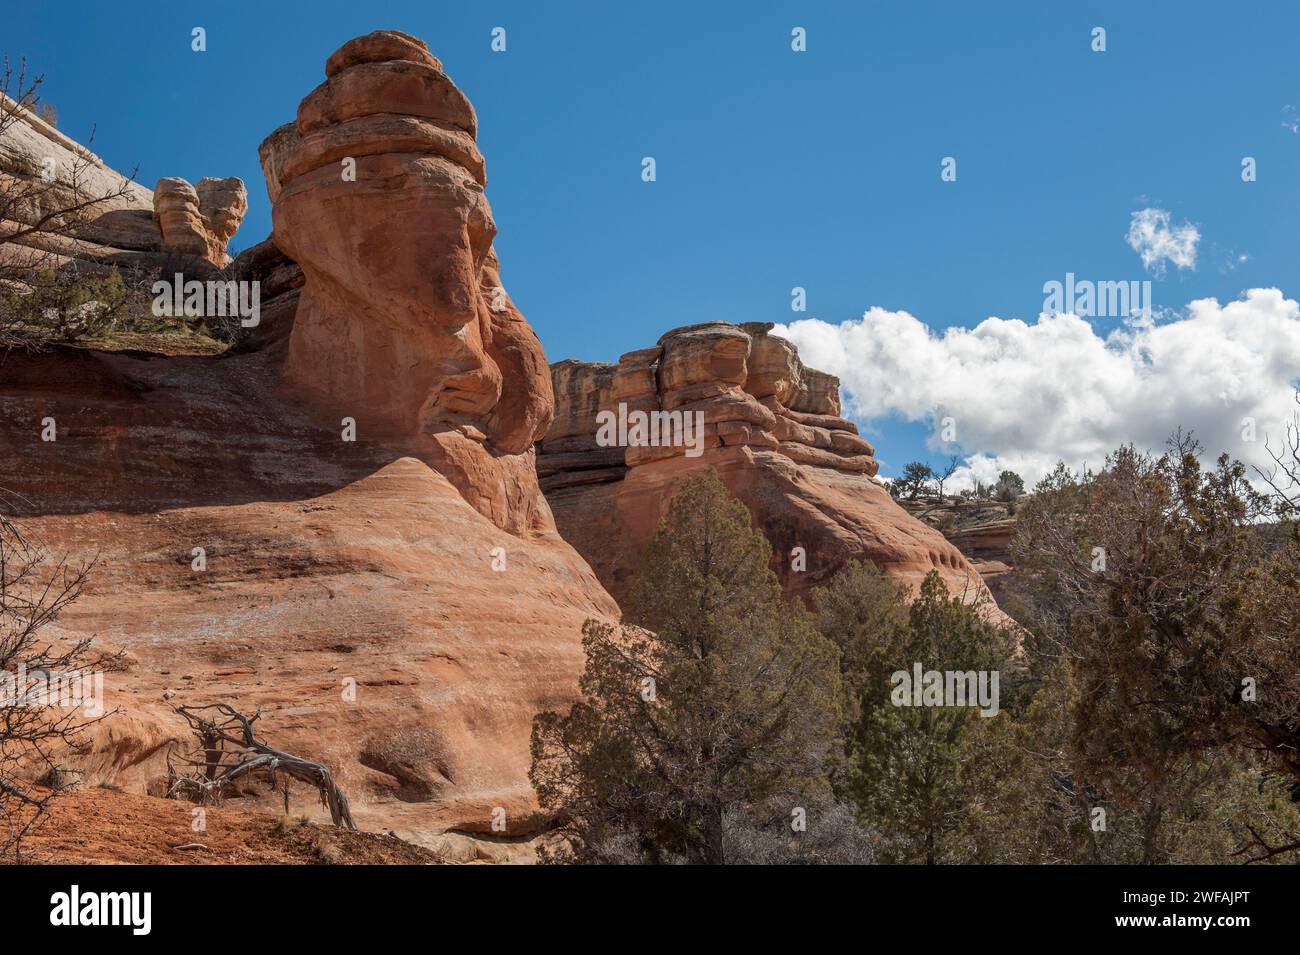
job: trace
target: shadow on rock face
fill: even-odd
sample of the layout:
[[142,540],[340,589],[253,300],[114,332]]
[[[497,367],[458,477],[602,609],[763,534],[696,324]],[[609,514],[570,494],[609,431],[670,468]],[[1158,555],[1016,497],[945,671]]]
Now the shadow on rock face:
[[[421,460],[452,484],[470,506],[511,535],[546,533],[553,525],[537,486],[532,452],[517,456],[492,449],[468,428],[407,437],[373,437],[366,414],[341,416],[333,430],[277,392],[277,357],[270,353],[215,358],[145,356],[67,348],[40,354],[10,353],[0,363],[0,456],[0,486],[19,497],[19,516],[109,510],[144,514],[172,508],[311,499],[349,485],[406,456]],[[42,440],[45,420],[54,419],[54,440]]]
[[[172,705],[223,702],[266,714],[259,726],[279,747],[329,764],[363,828],[387,827],[422,842],[447,829],[526,838],[543,824],[527,775],[530,724],[540,710],[565,709],[576,700],[584,620],[617,620],[619,609],[582,558],[560,538],[538,483],[533,445],[552,422],[553,400],[546,355],[501,285],[473,111],[420,40],[383,30],[347,43],[328,59],[326,82],[303,101],[296,122],[274,132],[261,149],[275,221],[274,241],[243,254],[231,274],[265,282],[277,305],[263,329],[220,358],[180,357],[58,349],[39,355],[9,354],[0,365],[0,484],[24,525],[56,558],[97,562],[86,592],[59,617],[56,636],[124,649],[130,666],[110,678],[105,695],[121,712],[100,724],[79,762],[89,786],[104,782],[144,793],[165,779],[165,744],[179,732]],[[220,199],[225,183],[175,190],[168,226],[195,239],[205,190]],[[279,795],[257,789],[244,798],[278,812]],[[215,233],[229,232],[234,216],[212,215]],[[350,157],[356,177],[341,175]]]

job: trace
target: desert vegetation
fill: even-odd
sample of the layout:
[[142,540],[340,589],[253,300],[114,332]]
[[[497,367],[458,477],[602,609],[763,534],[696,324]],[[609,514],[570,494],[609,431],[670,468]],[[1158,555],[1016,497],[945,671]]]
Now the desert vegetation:
[[[764,536],[750,527],[747,511],[709,471],[679,492],[650,545],[622,628],[589,621],[583,639],[588,662],[580,684],[585,698],[566,714],[544,713],[534,725],[532,779],[543,806],[564,820],[557,847],[543,854],[545,861],[728,863],[783,859],[856,861],[870,856],[828,776],[842,719],[843,697],[835,645],[817,630],[813,617],[801,605],[786,600],[768,563],[771,551]],[[798,824],[801,813],[810,820],[807,840],[790,839],[792,819]]]
[[[234,333],[229,323],[205,322],[197,317],[162,313],[153,308],[152,283],[158,278],[192,270],[197,262],[170,255],[156,274],[146,269],[103,262],[72,254],[82,248],[87,228],[111,211],[130,193],[136,173],[106,183],[89,148],[76,147],[61,164],[52,156],[40,163],[20,149],[4,151],[4,167],[0,171],[0,353],[13,349],[36,351],[67,343],[111,349],[134,348],[192,353],[221,352]],[[43,123],[53,126],[54,110],[41,100],[42,76],[30,76],[25,60],[15,65],[6,58],[0,66],[0,140],[16,132],[20,124]],[[86,143],[93,143],[93,130]]]
[[1300,630],[1300,539],[1285,496],[1257,494],[1243,465],[1222,456],[1210,468],[1201,464],[1199,444],[1180,434],[1161,456],[1121,447],[1096,474],[1072,474],[1061,468],[1044,480],[1022,511],[1016,544],[1015,598],[1007,607],[1027,626],[1026,653],[1034,682],[1059,693],[1059,733],[1069,789],[1128,811],[1138,824],[1127,858],[1137,861],[1216,861],[1203,855],[1187,860],[1184,852],[1210,852],[1192,822],[1219,814],[1235,846],[1223,857],[1268,858],[1300,849],[1294,801],[1300,796],[1297,748],[1300,743],[1300,678],[1295,647]]
[[[888,482],[886,486],[892,497],[901,502],[911,503],[928,498],[946,499],[945,486],[958,470],[960,461],[957,457],[952,457],[947,463],[937,468],[920,461],[907,462],[901,476]],[[958,497],[969,501],[996,501],[1005,504],[1012,503],[1025,493],[1025,484],[1020,475],[1011,470],[1003,470],[995,483],[989,484],[976,481],[974,486],[961,491]]]
[[44,820],[53,802],[73,779],[62,761],[79,744],[87,727],[105,714],[89,716],[84,709],[67,705],[55,689],[62,679],[92,670],[107,671],[119,666],[116,656],[98,652],[88,639],[66,644],[47,639],[48,630],[82,591],[92,569],[92,564],[74,565],[53,557],[12,521],[0,514],[0,858],[21,858],[24,839]]
[[[635,862],[1193,863],[1294,861],[1300,849],[1300,671],[1295,650],[1300,628],[1300,539],[1294,519],[1296,441],[1290,433],[1263,495],[1243,465],[1224,457],[1206,467],[1196,441],[1178,434],[1161,455],[1120,447],[1097,472],[1056,471],[1023,497],[1018,476],[1007,473],[991,493],[1022,500],[1005,619],[952,595],[932,572],[913,597],[866,562],[850,564],[805,601],[783,598],[769,567],[770,550],[741,505],[710,471],[683,484],[648,549],[621,628],[589,622],[581,701],[568,712],[541,715],[534,725],[532,780],[556,827],[546,861]],[[1001,698],[994,714],[968,705],[900,706],[895,684],[916,663],[936,672],[997,673]],[[933,480],[917,467],[904,497]]]
[[152,277],[137,270],[112,268],[104,270],[88,267],[85,263],[69,262],[58,268],[47,268],[27,273],[22,284],[0,294],[0,352],[15,349],[32,352],[70,345],[107,350],[135,349],[173,354],[218,354],[227,347],[238,322],[215,323],[202,318],[153,310]]

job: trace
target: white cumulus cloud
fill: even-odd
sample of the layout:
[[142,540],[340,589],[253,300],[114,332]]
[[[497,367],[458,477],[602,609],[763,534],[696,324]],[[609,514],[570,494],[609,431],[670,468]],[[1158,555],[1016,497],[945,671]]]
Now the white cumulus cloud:
[[[835,325],[815,319],[801,320],[774,330],[794,342],[807,365],[840,376],[847,414],[866,425],[892,417],[930,424],[936,460],[957,452],[967,461],[954,486],[968,486],[976,477],[988,483],[1005,467],[1017,471],[1031,485],[1061,460],[1071,467],[1098,466],[1109,451],[1129,441],[1144,450],[1161,450],[1174,429],[1193,430],[1212,456],[1224,450],[1251,464],[1266,465],[1265,436],[1277,440],[1296,409],[1294,394],[1300,374],[1300,304],[1275,289],[1254,289],[1224,306],[1212,298],[1193,301],[1173,320],[1132,324],[1100,336],[1090,323],[1072,314],[1041,314],[1035,322],[991,317],[972,328],[953,327],[937,333],[908,312],[873,307],[862,318]],[[944,418],[952,417],[957,436],[950,444],[940,440]],[[1245,419],[1253,419],[1257,441],[1244,441]],[[889,473],[898,472],[902,462],[890,461]]]
[[1180,269],[1195,269],[1196,264],[1197,246],[1201,237],[1197,226],[1189,222],[1171,225],[1171,216],[1168,211],[1156,208],[1147,208],[1133,212],[1126,239],[1127,243],[1139,254],[1146,269],[1158,275],[1164,275],[1167,261]]

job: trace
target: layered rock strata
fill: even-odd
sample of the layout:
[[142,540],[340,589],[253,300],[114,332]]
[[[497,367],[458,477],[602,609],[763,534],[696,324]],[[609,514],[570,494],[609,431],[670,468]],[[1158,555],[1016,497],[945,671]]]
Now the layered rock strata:
[[[773,566],[788,590],[800,594],[826,580],[849,559],[870,559],[890,575],[914,587],[929,570],[938,570],[952,590],[977,600],[988,592],[962,554],[937,531],[908,515],[873,477],[879,471],[873,447],[841,413],[838,379],[803,365],[792,343],[770,334],[771,324],[713,322],[671,330],[654,347],[627,353],[616,364],[561,361],[551,367],[557,402],[556,420],[539,446],[538,471],[561,533],[585,556],[615,597],[624,598],[632,584],[640,554],[680,482],[703,467],[714,467],[767,535],[774,548]],[[634,413],[696,413],[703,422],[703,453],[692,457],[685,446],[667,445],[612,446],[599,431],[603,421]]]
[[[30,111],[6,100],[3,109],[12,118],[0,136],[0,184],[8,195],[28,196],[28,201],[14,204],[12,222],[0,222],[0,261],[57,268],[76,263],[105,270],[112,265],[158,275],[179,268],[207,275],[229,264],[228,246],[247,210],[247,197],[242,179],[202,179],[196,187],[179,178],[161,179],[153,191],[106,165],[102,159]],[[55,219],[42,231],[18,235],[51,212],[73,209],[85,205],[85,209],[70,219]],[[70,222],[71,229],[60,228],[60,221]],[[3,242],[5,236],[17,236],[14,242]]]
[[[69,349],[9,357],[0,368],[0,485],[29,533],[57,557],[97,561],[86,593],[66,610],[49,636],[125,650],[126,669],[105,674],[106,705],[117,712],[94,728],[85,750],[66,756],[86,782],[156,793],[165,784],[167,751],[192,742],[172,706],[218,702],[261,713],[259,734],[283,749],[328,763],[349,796],[359,824],[436,845],[448,830],[508,838],[534,834],[541,823],[527,775],[531,721],[541,710],[566,708],[576,698],[584,620],[618,618],[618,608],[584,560],[559,536],[536,476],[533,446],[552,420],[553,402],[547,362],[528,324],[502,290],[469,105],[419,40],[387,31],[346,43],[329,61],[325,83],[305,99],[298,120],[264,147],[276,226],[274,240],[247,250],[228,271],[264,281],[268,301],[281,303],[241,345],[220,357],[172,357]],[[278,812],[280,796],[259,776],[229,798]],[[293,810],[317,812],[315,793],[294,789]],[[339,176],[338,150],[358,160],[355,181]]]

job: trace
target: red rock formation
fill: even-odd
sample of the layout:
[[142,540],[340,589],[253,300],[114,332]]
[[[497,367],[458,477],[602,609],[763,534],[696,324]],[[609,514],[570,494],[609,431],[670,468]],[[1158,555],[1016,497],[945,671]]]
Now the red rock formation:
[[[165,776],[165,748],[181,729],[170,705],[225,700],[249,712],[261,707],[263,736],[288,750],[328,762],[349,795],[358,823],[428,843],[445,829],[490,832],[499,807],[507,836],[533,831],[536,801],[526,777],[530,723],[539,710],[565,707],[575,698],[584,619],[617,617],[618,609],[582,558],[559,537],[537,481],[532,443],[551,422],[552,396],[545,358],[525,320],[501,294],[482,180],[441,141],[448,137],[476,156],[471,131],[444,127],[473,113],[418,40],[381,32],[344,45],[329,61],[330,79],[304,102],[300,123],[273,136],[296,145],[265,148],[277,235],[302,265],[300,273],[273,244],[256,247],[237,261],[235,272],[269,278],[281,307],[263,336],[220,358],[137,357],[70,349],[37,356],[11,355],[0,369],[0,486],[24,496],[20,520],[55,555],[100,556],[90,590],[61,617],[58,635],[126,648],[129,668],[106,676],[107,702],[121,711],[97,727],[90,752],[70,758],[87,771],[86,780],[157,793]],[[342,181],[330,151],[344,145],[359,162],[356,182]],[[279,798],[255,780],[245,801],[274,810]],[[379,101],[411,111],[406,117],[365,113]],[[356,441],[343,440],[343,414],[356,418]],[[41,441],[44,418],[57,421],[57,441]],[[315,795],[298,791],[296,808],[312,809]],[[393,128],[406,129],[422,146],[393,138]]]
[[260,293],[260,315],[258,325],[242,330],[233,347],[240,351],[253,351],[265,348],[285,349],[293,324],[305,279],[300,267],[290,259],[269,238],[244,250],[227,269],[226,274],[237,281],[258,281]]
[[388,30],[346,43],[327,63],[327,80],[302,101],[296,122],[274,132],[260,150],[273,204],[274,242],[303,269],[306,279],[289,346],[286,381],[325,416],[350,415],[372,432],[405,436],[482,435],[491,448],[511,456],[525,452],[550,424],[553,402],[544,354],[534,334],[500,288],[499,267],[490,248],[497,229],[484,193],[485,165],[475,143],[476,117],[472,107],[420,41]]
[[[555,422],[540,447],[539,473],[561,533],[588,559],[610,592],[621,599],[629,590],[640,555],[680,481],[703,467],[713,467],[747,507],[774,547],[774,568],[789,591],[801,593],[829,578],[846,560],[870,559],[891,576],[915,586],[929,570],[939,570],[952,590],[974,597],[987,593],[968,561],[939,532],[908,515],[873,478],[878,468],[872,447],[840,413],[838,379],[802,365],[792,343],[768,333],[772,325],[715,322],[669,331],[655,347],[623,355],[617,365],[563,361],[551,367],[558,405]],[[597,440],[599,413],[617,410],[621,402],[630,411],[701,412],[704,423],[704,454],[693,458],[675,446],[608,447]],[[800,571],[794,548],[802,548],[806,566]]]
[[234,177],[226,179],[205,178],[195,187],[182,178],[167,178],[159,180],[154,189],[154,218],[161,235],[162,251],[175,256],[190,256],[204,260],[217,268],[224,268],[231,260],[227,252],[228,242],[237,230],[247,209],[247,194],[243,181]]
[[[35,252],[46,253],[41,264],[57,266],[71,261],[157,272],[176,267],[179,259],[195,259],[194,265],[218,269],[230,263],[227,246],[247,210],[246,190],[241,179],[202,179],[196,187],[179,178],[161,179],[155,193],[108,167],[102,159],[37,116],[6,99],[14,119],[0,139],[0,184],[11,190],[24,188],[19,184],[53,173],[49,189],[29,190],[36,198],[33,208],[19,210],[22,224],[31,224],[53,209],[65,209],[96,199],[68,235],[40,232],[22,237],[21,243],[0,243],[0,259],[28,264]],[[17,230],[0,222],[0,237]]]
[[209,258],[216,264],[225,265],[229,263],[230,257],[227,251],[228,243],[237,231],[247,210],[247,191],[242,180],[237,177],[230,177],[222,179],[205,177],[194,187],[198,195],[200,212],[209,241]]
[[1017,521],[1013,516],[945,531],[945,537],[965,554],[997,599],[1001,599],[1001,592],[1004,578],[1014,567],[1011,546],[1015,536]]

